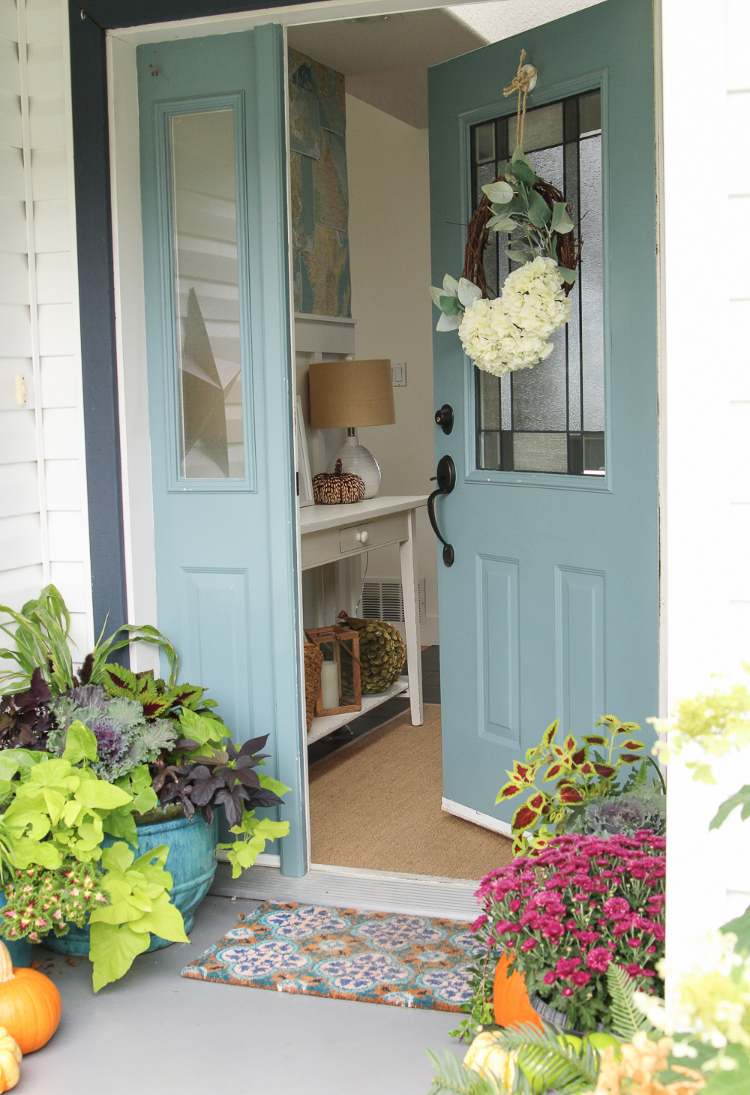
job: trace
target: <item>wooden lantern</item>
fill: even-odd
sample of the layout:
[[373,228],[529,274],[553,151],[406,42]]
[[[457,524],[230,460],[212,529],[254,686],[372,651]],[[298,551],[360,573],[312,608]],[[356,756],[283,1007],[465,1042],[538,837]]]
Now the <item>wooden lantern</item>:
[[361,681],[358,632],[336,624],[334,626],[305,630],[306,638],[320,649],[323,656],[321,671],[321,684],[315,707],[315,714],[319,717],[350,712],[359,712],[362,708]]

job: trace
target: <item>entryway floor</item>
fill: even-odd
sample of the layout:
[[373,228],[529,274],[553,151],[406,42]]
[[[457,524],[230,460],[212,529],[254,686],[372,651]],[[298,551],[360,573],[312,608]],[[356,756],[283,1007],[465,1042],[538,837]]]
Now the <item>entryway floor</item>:
[[440,720],[440,706],[426,703],[423,727],[412,726],[407,712],[311,765],[309,770],[312,861],[318,864],[477,880],[491,869],[510,863],[512,845],[509,839],[443,812],[441,808],[442,786]]
[[52,1092],[74,1092],[78,1095],[182,1095],[186,1092],[233,1090],[245,1094],[263,1091],[265,1095],[289,1095],[300,1090],[312,1095],[423,1095],[429,1088],[433,1071],[425,1050],[442,1052],[452,1044],[447,1033],[457,1024],[455,1014],[301,996],[186,980],[178,975],[183,965],[222,935],[255,902],[209,897],[199,910],[190,945],[176,945],[140,958],[125,979],[93,996],[87,960],[70,967],[62,956],[53,956],[49,972],[63,995],[64,1016],[59,1032],[46,1048],[23,1060],[22,1095],[48,1095]]

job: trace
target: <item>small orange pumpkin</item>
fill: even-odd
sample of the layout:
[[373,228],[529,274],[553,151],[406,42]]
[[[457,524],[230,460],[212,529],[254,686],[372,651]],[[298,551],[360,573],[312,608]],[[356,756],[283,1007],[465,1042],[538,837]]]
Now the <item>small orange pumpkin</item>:
[[0,1025],[15,1039],[23,1054],[31,1053],[46,1045],[58,1028],[62,1010],[61,999],[57,986],[45,975],[36,969],[21,967],[14,969],[7,947],[0,940]]
[[530,1001],[523,976],[517,969],[509,973],[508,968],[513,959],[513,953],[505,952],[501,955],[496,967],[493,988],[493,1000],[495,1020],[498,1026],[507,1027],[523,1024],[530,1024],[542,1029],[543,1024]]

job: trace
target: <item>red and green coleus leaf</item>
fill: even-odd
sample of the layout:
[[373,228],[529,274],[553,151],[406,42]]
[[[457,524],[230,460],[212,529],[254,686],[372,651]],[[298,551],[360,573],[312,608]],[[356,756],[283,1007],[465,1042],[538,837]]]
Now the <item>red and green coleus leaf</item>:
[[559,801],[567,805],[573,805],[583,802],[583,796],[579,790],[572,784],[567,784],[558,789],[557,796]]
[[643,760],[642,755],[629,753],[627,754],[620,754],[619,760],[624,763],[629,764],[635,763]]
[[597,775],[598,775],[603,779],[610,779],[615,775],[616,769],[610,765],[599,763],[594,763],[593,767]]
[[539,819],[539,812],[532,809],[528,804],[524,804],[514,813],[512,821],[512,830],[515,831],[525,829],[533,825]]
[[601,735],[585,735],[583,739],[588,745],[605,746],[607,743],[607,739]]
[[508,782],[499,791],[496,798],[496,804],[509,799],[521,793],[524,789],[524,788],[512,782]]
[[545,782],[556,779],[564,769],[563,765],[558,762],[553,762],[547,769],[544,775],[544,780]]
[[586,761],[587,755],[586,747],[582,747],[574,752],[571,756],[570,760],[574,766],[579,767]]
[[542,743],[545,747],[551,745],[555,737],[559,724],[559,720],[555,720],[545,729],[542,739]]
[[576,750],[577,746],[577,742],[575,738],[571,735],[565,738],[564,746],[566,753],[572,753]]
[[645,747],[643,743],[635,739],[631,739],[619,744],[622,750],[634,751],[641,750]]

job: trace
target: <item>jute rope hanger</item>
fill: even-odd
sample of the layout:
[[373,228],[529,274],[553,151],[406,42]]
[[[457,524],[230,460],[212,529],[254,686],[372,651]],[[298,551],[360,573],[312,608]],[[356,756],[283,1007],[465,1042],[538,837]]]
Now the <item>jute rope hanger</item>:
[[537,85],[538,71],[535,66],[526,62],[526,51],[522,47],[516,73],[512,81],[503,88],[503,96],[508,97],[517,93],[517,106],[516,119],[517,123],[516,140],[516,146],[523,150],[525,120],[528,94]]

